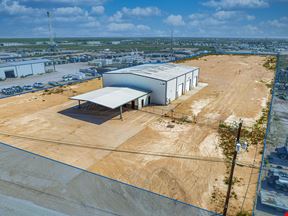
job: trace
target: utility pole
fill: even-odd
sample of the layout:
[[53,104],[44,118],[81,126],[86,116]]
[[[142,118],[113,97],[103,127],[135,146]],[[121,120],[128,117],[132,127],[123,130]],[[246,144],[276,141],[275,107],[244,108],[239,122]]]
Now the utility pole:
[[242,120],[240,120],[238,128],[238,130],[236,142],[236,148],[235,148],[233,157],[231,169],[229,179],[228,188],[225,203],[224,207],[223,216],[226,216],[227,214],[228,208],[230,197],[231,191],[233,180],[234,171],[236,163],[236,160],[239,149],[239,144],[241,148],[240,139],[242,124]]

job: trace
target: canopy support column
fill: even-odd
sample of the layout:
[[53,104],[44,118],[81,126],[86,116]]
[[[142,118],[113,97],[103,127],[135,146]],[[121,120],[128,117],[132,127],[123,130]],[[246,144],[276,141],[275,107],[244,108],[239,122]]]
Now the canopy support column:
[[78,109],[81,109],[81,102],[82,101],[78,100]]
[[120,118],[123,122],[123,114],[122,116],[123,110],[121,105],[120,108]]

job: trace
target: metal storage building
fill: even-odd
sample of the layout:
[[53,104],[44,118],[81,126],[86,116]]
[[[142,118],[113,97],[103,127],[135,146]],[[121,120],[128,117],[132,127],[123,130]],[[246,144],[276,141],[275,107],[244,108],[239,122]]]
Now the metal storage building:
[[24,77],[29,75],[33,75],[45,73],[46,72],[45,68],[45,64],[48,62],[50,62],[50,60],[46,59],[38,59],[36,60],[23,61],[15,62],[11,62],[0,64],[0,79],[13,78],[20,77]]
[[103,81],[104,87],[125,87],[141,89],[151,92],[149,99],[145,99],[144,106],[150,103],[164,105],[166,105],[197,86],[199,78],[199,67],[193,67],[177,64],[168,63],[166,64],[147,64],[118,70],[109,72],[103,74]]

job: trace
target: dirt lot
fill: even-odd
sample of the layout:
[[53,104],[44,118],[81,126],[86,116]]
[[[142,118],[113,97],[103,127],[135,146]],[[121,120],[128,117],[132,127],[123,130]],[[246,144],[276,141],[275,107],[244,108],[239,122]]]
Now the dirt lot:
[[[208,83],[208,86],[178,105],[174,111],[197,116],[198,124],[177,122],[149,113],[137,111],[125,112],[123,123],[117,116],[100,124],[91,120],[93,114],[84,114],[90,116],[83,119],[81,115],[68,115],[64,111],[76,106],[77,102],[69,101],[67,97],[101,87],[100,81],[92,81],[68,87],[62,93],[50,94],[34,93],[0,100],[0,131],[16,135],[22,135],[17,137],[0,134],[0,141],[58,160],[141,187],[208,209],[221,211],[222,200],[227,187],[224,183],[226,168],[225,164],[221,161],[225,158],[218,144],[218,135],[217,131],[219,120],[230,122],[242,118],[245,125],[251,125],[260,117],[262,108],[266,107],[269,91],[266,85],[273,77],[273,72],[269,71],[262,66],[266,57],[252,56],[225,56],[209,56],[187,62],[186,64],[201,67],[200,82]],[[240,181],[233,187],[237,197],[232,200],[231,215],[241,208],[246,189],[249,184],[248,192],[244,204],[244,209],[250,211],[252,207],[253,198],[256,188],[257,170],[246,167],[237,166],[236,175]],[[247,153],[240,153],[239,160],[251,164],[255,161],[257,166],[261,157],[253,145]],[[110,149],[133,151],[134,153],[108,151]],[[27,139],[35,136],[36,140]],[[195,159],[200,156],[203,160]],[[142,154],[135,154],[138,150]]]

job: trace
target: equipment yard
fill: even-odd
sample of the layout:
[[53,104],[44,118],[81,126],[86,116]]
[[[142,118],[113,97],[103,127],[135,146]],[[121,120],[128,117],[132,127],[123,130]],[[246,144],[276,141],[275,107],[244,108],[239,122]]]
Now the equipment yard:
[[[263,65],[268,57],[263,56],[235,55],[212,55],[186,61],[182,63],[200,68],[200,82],[209,84],[202,89],[188,97],[184,95],[178,100],[169,105],[175,114],[179,113],[187,118],[176,120],[153,113],[147,107],[142,110],[129,110],[123,113],[123,121],[119,120],[118,110],[93,110],[93,105],[86,111],[74,109],[79,104],[75,101],[70,101],[69,97],[97,89],[102,87],[102,81],[97,79],[73,85],[7,98],[0,100],[0,141],[37,154],[47,157],[115,179],[204,208],[221,213],[223,207],[227,189],[225,182],[227,175],[227,156],[224,148],[220,145],[219,122],[225,122],[229,124],[242,118],[244,126],[250,129],[262,115],[270,99],[270,92],[271,82],[274,76],[274,71],[266,69]],[[233,215],[241,210],[242,204],[244,210],[251,212],[255,196],[258,177],[258,172],[261,159],[262,143],[258,145],[250,145],[247,152],[240,153],[235,171],[236,181],[233,188],[231,204],[228,211]],[[154,107],[159,110],[166,107]]]

